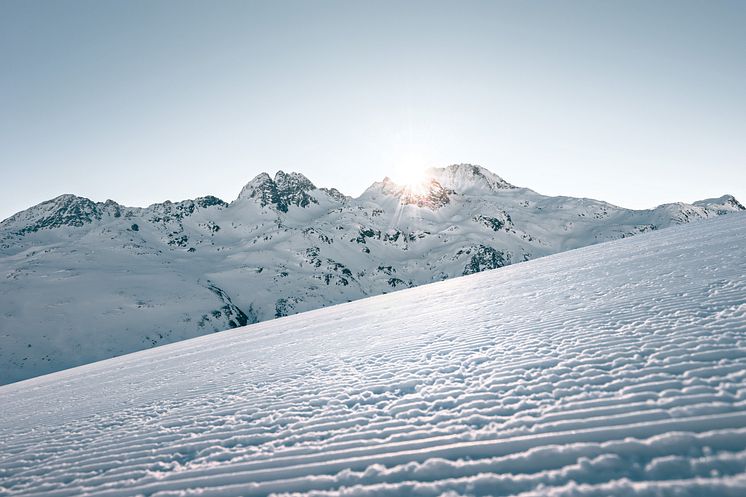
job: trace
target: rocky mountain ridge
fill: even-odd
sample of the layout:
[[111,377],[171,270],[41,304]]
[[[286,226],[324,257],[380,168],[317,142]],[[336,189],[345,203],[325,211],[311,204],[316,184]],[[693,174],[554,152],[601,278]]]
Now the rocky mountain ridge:
[[404,186],[387,179],[373,185],[355,200],[334,189],[318,188],[301,173],[260,174],[245,186],[231,204],[212,196],[133,209],[112,201],[100,202],[66,194],[19,213],[0,223],[0,317],[0,363],[4,365],[1,384],[141,349],[277,317],[494,268],[574,248],[744,210],[736,199],[728,195],[689,204],[666,204],[650,210],[631,211],[596,200],[546,196],[512,185],[483,167],[462,164],[428,170],[428,179],[420,185]]

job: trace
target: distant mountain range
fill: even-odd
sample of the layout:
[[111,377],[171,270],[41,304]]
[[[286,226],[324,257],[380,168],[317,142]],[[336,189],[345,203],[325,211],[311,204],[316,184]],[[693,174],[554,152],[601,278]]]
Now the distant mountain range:
[[273,178],[264,172],[250,181],[231,204],[210,196],[174,203],[169,201],[144,208],[125,207],[111,200],[102,203],[67,194],[27,209],[0,223],[0,366],[0,383],[6,383],[130,352],[282,316],[494,268],[592,244],[745,210],[732,195],[690,203],[665,204],[650,210],[628,210],[598,200],[546,196],[512,185],[483,167],[462,164],[428,170],[428,181],[414,187],[398,185],[387,178],[370,186],[358,199],[347,197],[335,189],[318,188],[302,174],[278,172]]

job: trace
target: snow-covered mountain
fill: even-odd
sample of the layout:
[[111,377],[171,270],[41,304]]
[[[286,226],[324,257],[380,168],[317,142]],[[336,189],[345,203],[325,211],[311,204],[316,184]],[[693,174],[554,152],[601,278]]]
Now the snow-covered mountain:
[[144,208],[128,208],[110,200],[102,203],[66,194],[23,211],[0,223],[0,357],[1,384],[158,345],[304,311],[495,268],[567,250],[745,209],[731,195],[690,204],[671,204],[636,212],[591,199],[543,196],[527,188],[517,188],[483,167],[463,164],[429,170],[429,179],[421,185],[401,186],[387,179],[374,184],[356,200],[333,189],[319,188],[299,173],[260,174],[246,185],[231,204],[210,196],[175,203],[167,202]]
[[732,215],[567,252],[495,270],[314,311],[152,349],[0,387],[0,495],[25,497],[234,496],[343,496],[698,497],[736,497],[746,495],[746,215]]

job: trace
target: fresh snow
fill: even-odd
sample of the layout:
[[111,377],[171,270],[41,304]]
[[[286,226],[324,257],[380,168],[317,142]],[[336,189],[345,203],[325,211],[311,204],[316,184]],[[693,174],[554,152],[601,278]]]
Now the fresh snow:
[[736,214],[588,247],[494,270],[304,313],[144,351],[0,387],[0,495],[47,496],[233,496],[296,495],[455,496],[459,495],[582,496],[744,496],[746,487],[746,215]]
[[299,173],[260,174],[246,186],[231,205],[213,197],[134,208],[67,195],[39,204],[0,223],[0,371],[0,385],[135,351],[248,324],[494,268],[571,249],[743,210],[743,206],[730,196],[688,204],[667,204],[651,210],[631,211],[596,200],[545,196],[525,188],[517,188],[483,167],[463,164],[429,170],[429,183],[413,190],[387,180],[373,185],[357,200],[346,197],[334,189],[317,188]]

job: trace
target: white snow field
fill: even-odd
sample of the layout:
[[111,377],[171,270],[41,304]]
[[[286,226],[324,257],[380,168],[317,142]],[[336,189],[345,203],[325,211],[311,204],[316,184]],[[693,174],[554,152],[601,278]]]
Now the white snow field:
[[144,351],[0,387],[0,495],[73,496],[184,496],[345,495],[696,496],[746,496],[746,215],[736,214],[536,259],[529,262],[296,315]]
[[547,196],[511,184],[485,168],[465,163],[429,170],[430,179],[421,189],[398,185],[387,179],[376,183],[355,200],[334,190],[319,188],[300,173],[260,174],[246,185],[237,199],[229,204],[214,197],[156,204],[146,208],[127,207],[111,201],[101,203],[66,194],[25,210],[0,223],[0,385],[157,346],[262,321],[495,268],[580,247],[699,220],[744,212],[746,208],[730,195],[695,202],[667,204],[648,210],[630,210],[592,199]]

